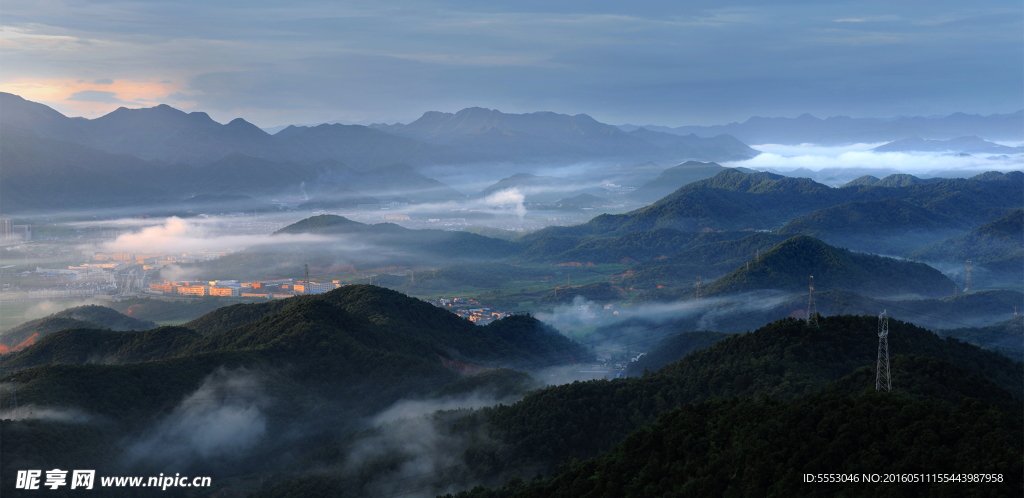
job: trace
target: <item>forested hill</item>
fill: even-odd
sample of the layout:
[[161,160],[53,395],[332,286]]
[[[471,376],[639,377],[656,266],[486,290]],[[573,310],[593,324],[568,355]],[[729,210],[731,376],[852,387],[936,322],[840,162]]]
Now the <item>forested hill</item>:
[[319,215],[301,220],[280,230],[274,234],[315,234],[323,237],[296,244],[271,243],[253,246],[212,261],[187,265],[211,279],[252,279],[282,278],[273,275],[286,275],[301,269],[301,262],[307,263],[313,272],[333,273],[339,266],[363,270],[392,266],[413,267],[434,267],[467,262],[488,262],[514,256],[519,247],[512,242],[463,231],[453,232],[441,230],[412,230],[391,223],[365,224],[334,215]]
[[[478,482],[499,482],[526,469],[547,476],[528,484],[512,479],[512,487],[489,491],[480,487],[459,496],[504,497],[520,491],[525,496],[579,496],[580,489],[597,489],[600,496],[630,496],[632,481],[669,496],[686,490],[711,496],[724,489],[742,489],[749,480],[755,488],[778,481],[784,490],[793,490],[787,471],[825,472],[821,465],[831,464],[833,471],[869,472],[864,466],[880,462],[902,469],[930,463],[948,465],[952,471],[1004,472],[1008,480],[1020,480],[1021,422],[1016,408],[1024,397],[1024,367],[1007,358],[952,339],[941,339],[929,331],[895,320],[889,322],[894,392],[884,396],[860,393],[874,390],[877,316],[823,316],[817,328],[793,319],[778,320],[751,333],[729,336],[655,372],[634,378],[569,384],[536,391],[514,405],[488,408],[466,415],[432,419],[449,441],[470,441],[455,454],[459,473],[424,479],[419,488],[441,493],[454,477],[474,473]],[[313,496],[357,496],[368,482],[388,471],[363,465],[350,472],[330,473],[285,481],[262,492],[261,497],[287,496],[298,491]],[[993,436],[1001,453],[974,461],[953,459],[944,447],[950,440],[958,448],[988,448]],[[345,443],[307,462],[325,467],[339,463],[329,455],[344,454]],[[925,437],[936,427],[953,431],[947,438]],[[677,442],[674,451],[662,453],[659,438]],[[664,427],[666,417],[682,417],[687,424]],[[608,475],[581,471],[605,464]],[[793,458],[793,469],[774,469]],[[659,482],[672,482],[670,491],[659,488]],[[395,454],[399,465],[412,457]],[[998,471],[977,468],[982,461]],[[710,469],[707,476],[693,474],[699,469]],[[571,483],[582,474],[587,482]],[[827,446],[837,439],[841,446]]]
[[[239,476],[245,469],[272,468],[308,451],[324,441],[363,427],[370,417],[403,400],[470,394],[497,401],[533,387],[534,381],[523,373],[491,370],[506,365],[527,371],[592,360],[592,352],[528,315],[516,315],[481,327],[426,302],[383,288],[353,284],[328,293],[260,304],[238,305],[218,309],[189,324],[203,333],[184,327],[163,327],[145,331],[117,331],[77,328],[54,332],[22,351],[4,356],[0,380],[5,386],[17,379],[19,406],[35,413],[54,413],[57,420],[3,421],[4,452],[17,450],[21,458],[0,461],[2,482],[13,482],[15,471],[25,468],[54,468],[83,457],[105,474],[153,474],[171,464],[177,471],[219,476]],[[139,438],[162,438],[176,423],[190,431],[218,431],[224,434],[200,440],[169,438],[171,450],[163,452],[139,449]],[[61,437],[60,443],[27,450],[29,443],[61,435],[67,420],[103,423],[84,425],[83,437]],[[493,372],[467,383],[463,375],[482,371]],[[96,446],[97,438],[115,443]]]
[[781,227],[786,221],[818,210],[852,202],[894,199],[925,209],[936,215],[954,218],[960,223],[980,224],[994,220],[1021,206],[1024,195],[1024,173],[1015,171],[1007,173],[990,172],[968,179],[945,179],[899,186],[860,185],[834,189],[805,178],[791,178],[764,172],[744,173],[735,169],[726,169],[713,177],[686,185],[649,206],[621,215],[601,215],[584,224],[571,227],[550,227],[526,236],[523,240],[537,240],[544,237],[606,235],[664,227],[692,231],[708,228],[715,230],[771,229]]
[[969,224],[962,219],[937,213],[902,200],[887,198],[888,199],[851,202],[819,210],[792,220],[776,232],[782,235],[811,235],[834,245],[870,253],[904,255],[921,246],[950,236],[969,228]]
[[[786,398],[811,393],[863,367],[874,366],[877,354],[877,316],[846,316],[821,317],[818,327],[808,326],[803,321],[784,319],[765,326],[752,333],[731,336],[717,342],[708,349],[694,352],[679,361],[641,378],[622,381],[575,384],[551,388],[529,396],[515,406],[485,410],[486,417],[495,435],[518,448],[521,457],[551,455],[564,460],[590,456],[610,447],[628,432],[654,420],[658,415],[680,404],[701,401],[714,396],[756,398],[763,396]],[[990,401],[1012,406],[1011,397],[1024,400],[1024,368],[1008,358],[953,339],[942,339],[930,331],[903,322],[889,320],[889,346],[891,355],[930,357],[952,369],[959,369],[979,379],[978,390],[973,393],[965,385],[960,393],[952,384],[941,397],[955,402],[960,395],[977,396],[992,392]],[[897,368],[893,375],[896,388],[912,388],[920,379]],[[594,436],[585,440],[572,437],[569,426]],[[874,387],[873,378],[855,390]],[[980,388],[991,384],[999,388],[987,391]]]
[[1000,270],[1020,271],[1024,262],[1024,209],[1018,209],[999,219],[983,225],[963,234],[957,235],[921,248],[913,252],[910,257],[924,261],[961,263],[967,259],[973,259],[978,264]]
[[[600,496],[818,496],[895,494],[901,496],[939,496],[954,485],[963,494],[1014,496],[1021,491],[1021,418],[982,402],[969,402],[957,407],[932,400],[919,400],[867,391],[854,396],[827,390],[795,402],[743,399],[715,400],[678,408],[662,416],[654,425],[637,430],[606,454],[569,465],[567,470],[551,478],[530,481],[514,478],[495,491],[482,488],[443,496],[447,498],[508,498]],[[895,475],[922,478],[926,468],[955,469],[956,473],[985,475],[986,482],[964,481],[965,475],[952,476],[953,481],[905,483],[884,482]],[[806,482],[805,473],[815,478],[839,473],[850,482]],[[885,467],[876,473],[873,467]]]
[[511,242],[462,231],[426,230],[411,230],[392,223],[364,224],[337,215],[318,215],[298,221],[279,230],[276,234],[290,234],[349,235],[358,234],[362,243],[386,245],[388,250],[393,251],[409,250],[415,252],[423,252],[435,257],[456,257],[460,255],[483,258],[499,258],[512,255],[515,247]]
[[[219,367],[277,372],[279,387],[302,382],[286,399],[302,393],[332,393],[331,398],[349,400],[349,415],[382,408],[401,396],[430,393],[453,379],[455,374],[444,366],[441,358],[485,367],[514,366],[536,368],[587,358],[589,351],[529,316],[514,316],[481,327],[422,301],[380,287],[352,285],[324,294],[261,304],[237,305],[218,309],[191,323],[204,334],[180,327],[166,327],[146,332],[116,332],[79,328],[53,333],[21,352],[5,356],[2,368],[7,380],[17,371],[20,403],[54,407],[71,407],[118,419],[144,420],[143,414],[154,414],[196,388],[201,380]],[[130,396],[136,389],[158,384],[165,387]],[[175,370],[173,383],[162,377]],[[61,386],[79,386],[67,393]],[[101,359],[108,364],[90,364]]]
[[37,333],[36,340],[58,330],[77,327],[118,330],[145,330],[157,327],[155,323],[148,321],[136,319],[106,307],[94,305],[88,305],[70,308],[39,319],[28,321],[5,332],[0,338],[0,343],[12,347],[17,346]]
[[722,295],[758,289],[777,289],[790,291],[807,290],[811,275],[818,290],[849,290],[876,296],[917,295],[927,297],[939,297],[949,295],[955,284],[937,270],[924,264],[853,252],[831,246],[815,238],[801,235],[785,240],[748,265],[739,268],[708,285],[706,295]]

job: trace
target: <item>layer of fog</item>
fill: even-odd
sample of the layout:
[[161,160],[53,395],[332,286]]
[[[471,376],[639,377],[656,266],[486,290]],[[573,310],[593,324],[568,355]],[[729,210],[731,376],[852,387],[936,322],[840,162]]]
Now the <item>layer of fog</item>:
[[480,432],[472,433],[452,429],[451,424],[470,410],[500,404],[511,404],[521,398],[521,394],[496,399],[486,388],[472,393],[433,399],[408,399],[397,402],[368,420],[369,430],[365,431],[347,448],[341,468],[319,469],[313,471],[339,474],[350,479],[372,478],[362,483],[361,493],[374,496],[396,496],[431,497],[470,488],[477,484],[498,485],[502,479],[482,482],[466,462],[466,451],[470,445],[487,443],[488,436]]
[[[371,429],[346,448],[344,463],[341,468],[319,469],[315,471],[346,476],[365,476],[370,469],[393,468],[375,475],[360,491],[367,494],[393,496],[432,496],[469,488],[476,484],[493,485],[508,477],[501,476],[493,483],[481,482],[466,462],[466,451],[471,443],[487,444],[487,435],[452,430],[452,421],[463,414],[451,410],[472,409],[515,401],[519,396],[500,400],[479,392],[456,398],[405,400],[398,402],[370,419]],[[604,307],[577,296],[572,304],[556,307],[553,312],[538,314],[538,318],[571,337],[574,333],[600,325],[607,326],[637,318],[653,321],[672,321],[690,317],[700,317],[702,328],[714,328],[715,324],[739,313],[772,308],[786,301],[788,296],[778,292],[759,292],[725,298],[705,299],[698,303],[693,302],[661,303],[624,308],[618,307],[619,315],[603,314]],[[533,369],[531,374],[543,384],[555,385],[581,379],[580,370],[588,367],[576,365]],[[630,343],[630,336],[606,338],[599,345],[617,347]]]
[[[33,320],[39,319],[70,308],[88,305],[98,305],[103,306],[105,301],[98,299],[84,299],[82,300],[45,300],[36,302],[24,308],[22,314],[21,320],[18,324]],[[20,295],[28,296],[28,293],[5,292],[5,297],[9,296],[14,298]],[[6,328],[11,328],[17,325],[11,325]],[[10,319],[10,315],[4,318]]]
[[[0,420],[16,420],[20,421],[29,420],[35,420],[65,423],[75,423],[80,424],[93,422],[97,418],[79,409],[69,408],[62,408],[40,407],[33,405],[26,405],[15,408],[10,407],[0,410]],[[0,392],[7,393],[9,398],[11,390],[12,383],[4,383],[0,385]]]
[[143,228],[137,232],[121,234],[114,240],[101,244],[95,248],[100,251],[143,253],[181,253],[206,251],[215,252],[236,251],[255,245],[287,245],[332,242],[331,238],[314,234],[246,235],[237,235],[213,233],[210,229],[211,224],[207,221],[174,217],[168,217],[160,224]]
[[642,164],[594,161],[566,162],[508,163],[461,165],[429,165],[416,167],[422,174],[451,186],[470,197],[474,197],[488,187],[503,179],[519,173],[526,173],[534,175],[561,178],[574,185],[576,190],[595,187],[607,182],[619,184],[624,182],[636,186],[656,177],[667,168],[674,165],[661,166],[651,163]]
[[975,156],[958,156],[947,153],[915,152],[874,152],[870,150],[882,144],[856,144],[832,147],[811,144],[791,145],[764,144],[751,146],[763,152],[750,160],[721,163],[728,167],[744,167],[759,170],[775,170],[786,172],[802,168],[817,171],[832,169],[876,170],[885,175],[895,173],[905,173],[923,176],[966,176],[989,171],[1003,171],[1020,170],[1024,161],[1023,155],[982,154]]
[[673,302],[640,304],[629,306],[614,306],[615,314],[606,312],[603,305],[590,301],[579,295],[574,298],[572,304],[556,306],[551,312],[539,312],[535,314],[538,319],[552,326],[569,337],[581,337],[597,327],[606,327],[636,319],[661,323],[690,319],[696,320],[697,330],[715,330],[746,313],[773,309],[792,299],[792,294],[780,291],[764,290],[721,297],[683,300]]
[[252,448],[267,434],[267,417],[264,411],[272,401],[264,392],[259,375],[243,368],[231,372],[222,367],[206,377],[199,388],[187,397],[166,417],[137,439],[128,443],[124,456],[127,462],[162,465],[168,468],[182,468],[190,462],[210,460],[219,462],[239,457]]

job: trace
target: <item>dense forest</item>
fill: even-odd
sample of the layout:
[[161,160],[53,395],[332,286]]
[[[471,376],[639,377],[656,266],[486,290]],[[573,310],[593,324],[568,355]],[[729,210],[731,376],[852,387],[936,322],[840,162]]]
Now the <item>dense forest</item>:
[[[535,391],[516,404],[470,411],[442,412],[423,420],[424,426],[444,435],[448,463],[443,470],[405,478],[406,483],[387,488],[391,494],[414,488],[443,494],[454,483],[490,482],[493,489],[475,488],[468,496],[577,496],[592,492],[597,496],[743,493],[747,491],[831,494],[842,488],[825,486],[820,492],[802,487],[802,473],[924,472],[936,465],[953,472],[1002,472],[1005,482],[995,488],[1001,494],[1021,488],[1022,422],[1017,411],[1024,396],[1023,364],[897,320],[889,322],[894,392],[874,393],[877,316],[821,317],[818,328],[787,318],[751,332],[718,339],[708,349],[686,352],[686,345],[673,348],[685,358],[629,379],[575,383]],[[351,449],[372,433],[314,451],[304,465],[346,468],[344,472],[293,476],[264,490],[259,496],[353,496],[371,494],[418,456],[395,449],[371,463],[350,461]],[[997,450],[972,459],[990,447]],[[518,478],[540,476],[527,483]]]
[[[494,400],[515,395],[537,384],[525,374],[489,374],[467,379],[459,373],[509,366],[524,370],[569,364],[572,358],[586,360],[590,351],[528,315],[516,315],[479,327],[447,311],[387,289],[355,285],[321,295],[257,304],[240,304],[219,309],[181,327],[162,327],[144,331],[121,331],[75,328],[53,332],[23,351],[3,356],[1,383],[7,387],[17,378],[19,409],[45,414],[42,422],[4,422],[5,455],[9,436],[27,431],[41,437],[62,423],[89,424],[111,441],[146,441],[163,438],[175,423],[205,423],[246,440],[244,445],[234,439],[184,442],[180,452],[199,452],[180,465],[182,472],[205,468],[219,476],[234,475],[242,469],[279,465],[316,446],[327,434],[358,429],[366,418],[405,398],[466,396],[471,390]],[[109,444],[88,451],[69,442],[2,461],[1,476],[8,483],[17,468],[55,466],[64,455],[90,451],[109,471],[152,470],[171,463],[175,453],[148,453],[136,462],[123,460],[139,448]],[[232,448],[245,448],[244,454],[222,458]],[[294,434],[288,437],[262,438],[263,433]],[[235,427],[230,422],[235,415],[245,415]],[[7,389],[0,403],[10,406]]]
[[919,248],[911,253],[910,257],[919,260],[933,262],[948,262],[963,263],[964,260],[971,259],[978,265],[996,271],[1020,273],[1024,265],[1024,209],[1018,209],[1001,218],[964,233]]

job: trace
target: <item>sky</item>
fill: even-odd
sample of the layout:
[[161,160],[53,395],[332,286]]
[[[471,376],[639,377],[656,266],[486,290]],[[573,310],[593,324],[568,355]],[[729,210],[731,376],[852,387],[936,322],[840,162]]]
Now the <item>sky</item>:
[[4,0],[0,5],[0,89],[48,105],[69,116],[98,117],[121,106],[142,108],[164,103],[186,111],[203,111],[222,123],[239,116],[262,127],[329,122],[410,122],[428,110],[454,112],[473,105],[517,113],[543,111],[590,115],[604,123],[672,126],[723,124],[755,116],[842,115],[857,117],[1008,113],[1024,108],[1024,5],[1019,1],[805,1],[711,0],[630,2],[597,0],[395,1],[154,1]]

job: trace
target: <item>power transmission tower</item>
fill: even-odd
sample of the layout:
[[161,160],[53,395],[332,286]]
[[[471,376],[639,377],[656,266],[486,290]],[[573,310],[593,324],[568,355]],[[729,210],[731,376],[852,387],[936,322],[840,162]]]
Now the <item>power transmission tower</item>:
[[969,293],[971,288],[971,274],[972,264],[971,266],[972,261],[967,259],[966,264],[966,276],[965,295]]
[[304,288],[303,293],[309,293],[310,289],[309,272],[308,264],[304,264]]
[[878,352],[878,356],[876,368],[876,391],[880,391],[891,392],[891,377],[889,361],[888,336],[888,318],[885,310],[879,315],[878,330],[879,343]]
[[817,327],[818,323],[816,305],[813,292],[814,292],[814,285],[813,276],[810,276],[809,287],[809,304],[808,304],[806,320],[808,326],[814,325],[813,326]]

